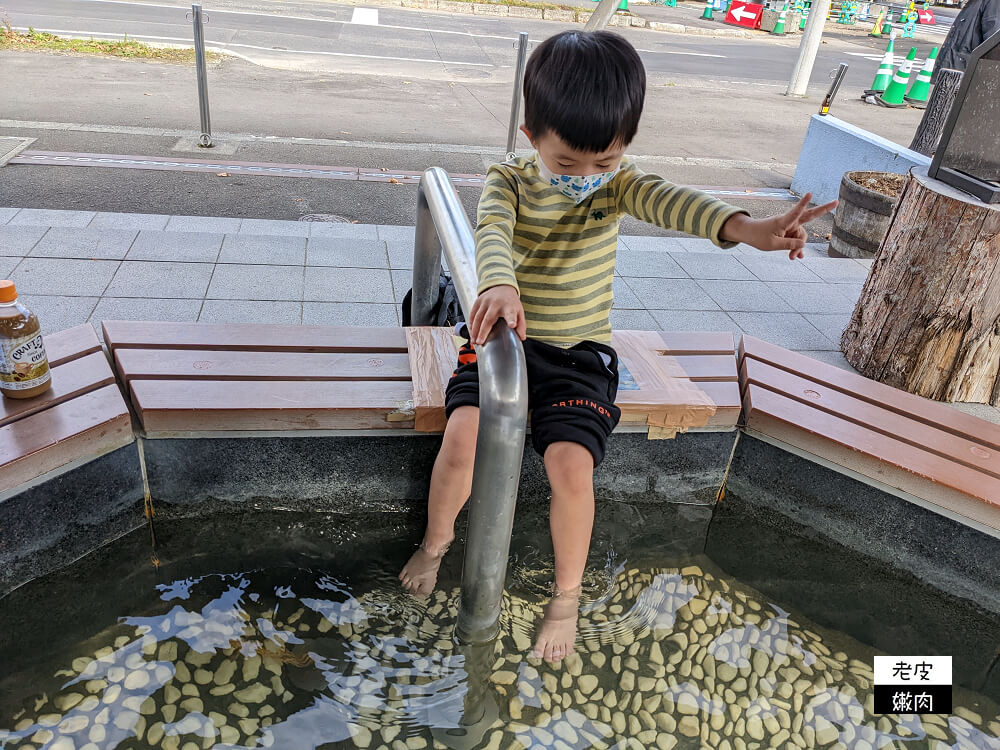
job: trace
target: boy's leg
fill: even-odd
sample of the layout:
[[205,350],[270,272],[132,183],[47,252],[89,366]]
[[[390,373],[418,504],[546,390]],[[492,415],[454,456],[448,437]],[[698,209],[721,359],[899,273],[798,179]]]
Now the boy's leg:
[[414,595],[427,595],[433,590],[442,558],[454,537],[454,523],[471,492],[472,479],[479,415],[479,408],[471,406],[463,406],[456,409],[448,419],[441,448],[433,466],[428,503],[428,522],[422,543],[401,571],[399,578],[405,588]]
[[564,441],[553,443],[545,450],[544,461],[552,492],[550,507],[550,528],[555,556],[555,577],[553,597],[546,606],[546,611],[533,654],[549,661],[557,661],[573,652],[582,579],[589,551],[594,517],[594,503],[593,480],[594,460],[590,450],[578,443]]
[[525,344],[532,404],[532,439],[535,450],[543,456],[552,491],[550,525],[555,555],[556,578],[553,597],[545,608],[545,616],[539,630],[534,653],[550,661],[559,660],[573,651],[581,583],[589,550],[594,514],[593,470],[604,458],[607,439],[621,415],[614,403],[618,384],[617,356],[611,347],[589,342],[564,350],[530,341]]

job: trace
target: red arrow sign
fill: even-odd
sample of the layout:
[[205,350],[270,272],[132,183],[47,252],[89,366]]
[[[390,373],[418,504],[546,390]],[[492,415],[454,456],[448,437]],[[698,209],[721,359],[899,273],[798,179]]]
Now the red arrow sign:
[[920,24],[927,25],[935,25],[936,21],[932,10],[928,9],[929,10],[924,10],[918,11],[918,20]]
[[729,10],[724,19],[726,23],[754,29],[760,28],[761,17],[764,9],[763,5],[752,3],[747,3],[733,2]]

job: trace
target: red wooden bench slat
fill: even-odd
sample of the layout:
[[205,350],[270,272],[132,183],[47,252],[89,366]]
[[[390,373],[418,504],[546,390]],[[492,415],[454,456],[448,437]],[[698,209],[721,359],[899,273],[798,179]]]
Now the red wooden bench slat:
[[1000,450],[1000,426],[967,414],[947,405],[917,396],[859,375],[749,336],[743,336],[740,346],[740,357],[750,357],[840,391],[871,404],[894,411],[904,416],[984,445],[993,450]]
[[[831,452],[823,447],[818,454],[827,459],[882,482],[926,498],[928,485],[941,485],[993,505],[993,511],[1000,509],[1000,480],[964,465],[825,412],[752,383],[745,390],[746,427],[794,445],[800,445],[800,436],[819,436],[821,447],[831,441],[850,450],[833,459]],[[903,471],[895,474],[883,464],[865,470],[866,456],[885,462]]]
[[674,355],[692,354],[696,355],[711,354],[733,354],[736,350],[734,338],[732,332],[683,332],[661,331],[659,335],[663,341],[665,352]]
[[989,474],[1000,479],[1000,454],[987,448],[976,442],[945,432],[876,405],[853,397],[843,392],[748,357],[743,362],[742,373],[744,382],[762,386],[809,406],[914,446]]
[[59,365],[101,350],[102,346],[92,325],[88,323],[51,334],[44,334],[44,343],[50,367],[55,367]]
[[252,324],[219,324],[119,321],[104,321],[103,326],[105,340],[113,351],[123,348],[160,349],[227,350],[289,352],[341,352],[406,353],[406,342],[403,330],[398,328],[377,328]]
[[87,393],[4,426],[0,428],[0,492],[8,491],[58,468],[82,459],[95,458],[132,442],[133,436],[130,416],[117,386],[111,385]]
[[[133,380],[129,386],[146,432],[183,431],[302,430],[391,428],[412,428],[412,389],[409,381],[331,382],[327,381],[246,381]],[[395,412],[399,421],[389,416]]]
[[706,355],[676,355],[672,354],[668,355],[684,370],[690,380],[697,382],[714,381],[738,381],[735,355],[731,353],[719,355],[714,354]]
[[52,368],[52,387],[44,393],[33,398],[21,400],[4,398],[0,400],[0,426],[10,423],[59,404],[106,385],[115,384],[115,377],[103,352],[99,351]]
[[334,381],[411,380],[408,355],[395,353],[322,353],[194,350],[188,349],[134,349],[118,348],[115,353],[116,367],[127,382],[136,379],[226,380],[317,380]]

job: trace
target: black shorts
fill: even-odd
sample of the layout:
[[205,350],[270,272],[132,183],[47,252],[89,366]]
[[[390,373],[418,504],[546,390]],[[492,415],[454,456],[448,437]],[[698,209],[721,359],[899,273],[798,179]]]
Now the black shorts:
[[[575,442],[590,450],[596,467],[604,458],[607,439],[620,419],[620,410],[614,404],[618,388],[618,357],[613,348],[596,342],[586,341],[565,349],[527,338],[523,343],[526,360],[532,444],[541,456],[550,444],[562,441]],[[468,340],[467,329],[461,330],[467,341],[459,351],[458,364],[447,386],[445,403],[446,413],[449,417],[456,408],[463,406],[479,406],[479,375],[475,350]]]

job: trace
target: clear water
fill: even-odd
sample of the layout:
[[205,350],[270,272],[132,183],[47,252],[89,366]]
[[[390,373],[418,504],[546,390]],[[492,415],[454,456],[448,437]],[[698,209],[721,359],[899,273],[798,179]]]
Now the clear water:
[[[71,569],[24,587],[0,602],[0,749],[94,750],[98,748],[354,748],[732,748],[1000,748],[1000,707],[984,696],[956,686],[952,715],[880,716],[872,713],[873,648],[819,625],[728,575],[702,554],[671,555],[644,544],[598,536],[585,586],[577,653],[555,666],[528,656],[551,573],[551,554],[538,531],[516,537],[499,641],[484,648],[458,647],[453,638],[462,547],[449,554],[437,592],[422,602],[402,592],[395,577],[413,546],[399,531],[406,519],[379,527],[387,539],[376,552],[360,545],[361,535],[301,518],[281,529],[285,543],[297,528],[307,552],[266,558],[240,535],[208,534],[216,546],[195,558],[163,554],[157,569],[142,552],[145,530],[91,556]],[[180,522],[173,532],[174,547],[198,533]]]

